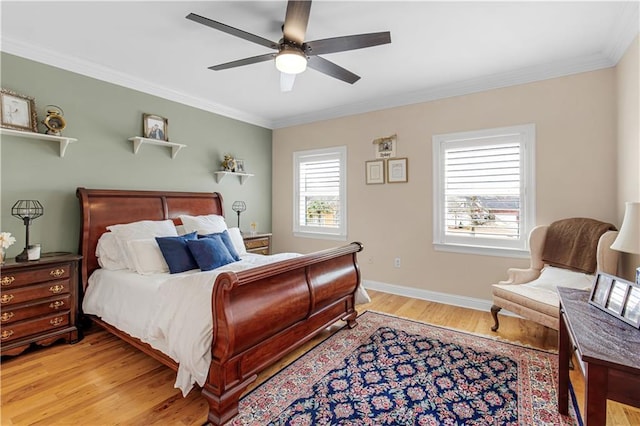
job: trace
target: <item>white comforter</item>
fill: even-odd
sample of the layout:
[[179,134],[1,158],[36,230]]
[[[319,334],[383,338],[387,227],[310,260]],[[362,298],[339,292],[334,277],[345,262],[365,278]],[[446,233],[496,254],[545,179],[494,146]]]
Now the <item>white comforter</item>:
[[[202,387],[206,381],[211,358],[212,331],[211,298],[213,286],[218,273],[228,271],[237,272],[270,263],[300,256],[294,253],[283,253],[269,256],[249,254],[242,256],[242,260],[208,272],[192,271],[172,275],[167,273],[151,275],[142,275],[126,270],[113,271],[101,269],[95,271],[89,279],[89,283],[83,302],[83,311],[87,314],[96,315],[106,322],[148,344],[169,356],[179,364],[175,385],[186,396],[196,382]],[[361,303],[368,301],[366,291],[361,287],[356,302]]]

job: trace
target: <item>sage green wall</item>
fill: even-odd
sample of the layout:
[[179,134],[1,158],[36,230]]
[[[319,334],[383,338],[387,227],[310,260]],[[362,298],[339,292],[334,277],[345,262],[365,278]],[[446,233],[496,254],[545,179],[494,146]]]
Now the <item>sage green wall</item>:
[[[241,215],[241,227],[247,230],[251,221],[257,222],[260,231],[271,231],[271,130],[252,125],[147,94],[18,57],[4,53],[0,55],[1,87],[35,98],[39,120],[43,119],[45,106],[49,104],[59,105],[64,111],[67,127],[62,134],[79,140],[69,145],[64,158],[59,158],[59,144],[2,135],[0,144],[1,190],[0,230],[13,234],[18,240],[7,253],[9,257],[17,255],[24,246],[25,230],[21,220],[11,217],[11,208],[17,199],[37,199],[43,204],[46,214],[32,223],[30,239],[32,243],[41,242],[43,251],[77,251],[80,221],[79,203],[75,195],[76,187],[94,188],[220,192],[226,204],[225,215],[229,226],[237,225],[237,215],[230,208],[234,200],[245,200],[248,210]],[[146,145],[134,156],[132,143],[127,138],[142,135],[142,113],[153,113],[168,118],[168,136],[171,141],[188,145],[172,160],[170,148]],[[256,174],[242,185],[236,177],[228,176],[217,184],[213,174],[226,152],[245,160],[247,171]]]

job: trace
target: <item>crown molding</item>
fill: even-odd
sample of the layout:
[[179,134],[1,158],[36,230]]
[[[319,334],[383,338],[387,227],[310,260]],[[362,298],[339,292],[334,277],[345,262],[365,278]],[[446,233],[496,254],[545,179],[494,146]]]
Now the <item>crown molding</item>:
[[610,37],[607,38],[603,52],[613,63],[617,64],[625,53],[633,41],[638,35],[640,31],[640,2],[636,1],[628,1],[623,5],[616,23],[612,28]]
[[98,64],[67,55],[63,55],[56,52],[52,52],[36,46],[9,38],[3,36],[1,50],[4,52],[86,76],[125,87],[220,115],[247,123],[271,129],[273,124],[269,120],[204,99],[166,88]]
[[384,99],[372,99],[365,101],[287,118],[282,120],[274,120],[273,129],[288,127],[347,116],[431,101],[529,83],[612,67],[617,64],[603,54],[596,54],[542,65],[538,65],[508,72],[494,74],[418,90],[395,96],[391,96]]

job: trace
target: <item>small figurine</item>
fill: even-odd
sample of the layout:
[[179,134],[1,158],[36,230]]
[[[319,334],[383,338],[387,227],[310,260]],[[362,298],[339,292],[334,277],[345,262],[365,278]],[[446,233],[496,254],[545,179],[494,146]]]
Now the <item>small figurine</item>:
[[223,168],[224,171],[236,172],[237,164],[235,159],[230,155],[225,155],[224,158],[223,162],[221,164]]

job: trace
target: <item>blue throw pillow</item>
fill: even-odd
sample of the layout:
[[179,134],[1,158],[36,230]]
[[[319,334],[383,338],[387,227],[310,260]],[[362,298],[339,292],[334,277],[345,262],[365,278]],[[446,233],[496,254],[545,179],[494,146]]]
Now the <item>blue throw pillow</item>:
[[197,240],[197,231],[186,235],[171,237],[156,237],[156,239],[164,258],[169,268],[171,274],[178,273],[198,268],[198,265],[196,261],[187,246],[187,241],[193,240]]
[[226,230],[221,233],[217,233],[204,235],[199,235],[198,238],[209,238],[215,236],[219,236],[229,252],[232,257],[235,261],[240,261],[241,259],[235,247],[227,230]]
[[230,263],[236,262],[231,255],[220,237],[220,236],[211,235],[207,237],[196,240],[191,240],[187,241],[187,245],[201,270],[206,271],[212,270]]

